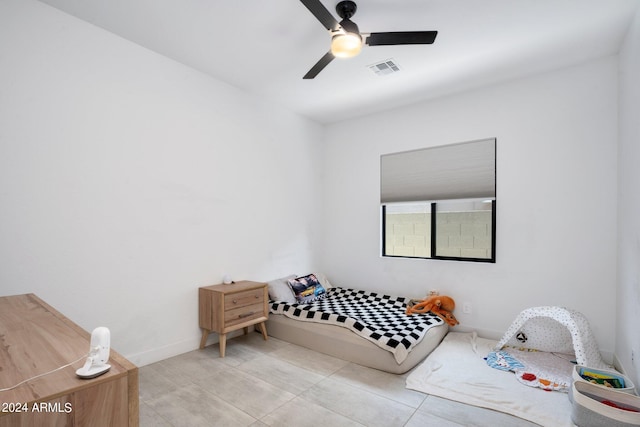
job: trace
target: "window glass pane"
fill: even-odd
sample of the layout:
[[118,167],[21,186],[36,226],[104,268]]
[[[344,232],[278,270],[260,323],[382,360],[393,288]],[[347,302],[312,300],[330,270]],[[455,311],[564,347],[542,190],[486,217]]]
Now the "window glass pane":
[[492,212],[493,206],[492,200],[467,200],[463,201],[457,201],[437,202],[436,207],[436,228],[435,232],[436,242],[436,252],[433,256],[442,257],[481,259],[492,259],[492,240],[493,232],[492,228],[493,218]]
[[427,258],[431,257],[431,207],[429,203],[416,203],[414,204],[399,204],[387,205],[385,209],[384,222],[385,238],[384,255],[389,256],[395,256]]

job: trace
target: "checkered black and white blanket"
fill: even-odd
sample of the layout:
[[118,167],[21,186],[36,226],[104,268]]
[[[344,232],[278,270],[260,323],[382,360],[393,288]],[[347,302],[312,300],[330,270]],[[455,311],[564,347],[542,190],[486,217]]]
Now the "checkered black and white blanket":
[[415,315],[409,315],[405,314],[408,298],[385,295],[366,291],[335,287],[328,290],[325,297],[312,303],[302,304],[270,301],[270,313],[280,314],[302,321],[333,324],[347,328],[382,348],[391,352],[399,364],[405,360],[410,350],[421,341],[429,328],[444,323],[440,318],[430,313]]

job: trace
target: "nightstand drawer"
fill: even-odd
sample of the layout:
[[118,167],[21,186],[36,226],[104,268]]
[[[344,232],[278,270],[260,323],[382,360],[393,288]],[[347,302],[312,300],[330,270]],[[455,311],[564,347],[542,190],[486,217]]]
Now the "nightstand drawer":
[[256,289],[252,290],[230,294],[225,295],[225,310],[234,310],[239,307],[242,307],[255,304],[262,304],[264,300],[264,293],[263,289]]
[[260,303],[255,304],[242,307],[234,308],[227,310],[224,315],[225,322],[225,326],[228,327],[241,323],[245,322],[265,316],[264,309],[264,304]]

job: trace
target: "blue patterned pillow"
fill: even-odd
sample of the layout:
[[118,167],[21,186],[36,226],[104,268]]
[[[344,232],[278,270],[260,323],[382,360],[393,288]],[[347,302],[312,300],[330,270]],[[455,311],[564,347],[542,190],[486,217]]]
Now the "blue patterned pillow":
[[327,292],[313,273],[308,275],[288,280],[288,283],[292,290],[298,303],[306,304],[315,301],[324,297]]

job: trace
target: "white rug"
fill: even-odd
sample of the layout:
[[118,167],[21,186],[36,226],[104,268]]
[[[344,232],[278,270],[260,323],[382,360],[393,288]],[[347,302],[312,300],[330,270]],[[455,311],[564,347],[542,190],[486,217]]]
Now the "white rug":
[[552,427],[573,426],[570,416],[571,412],[571,404],[566,393],[546,391],[521,384],[513,373],[502,371],[489,367],[484,359],[498,342],[481,338],[474,333],[449,332],[440,345],[407,377],[406,386],[410,389],[475,406],[492,409],[519,417],[540,425]]

